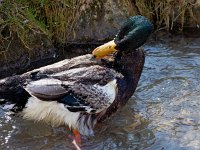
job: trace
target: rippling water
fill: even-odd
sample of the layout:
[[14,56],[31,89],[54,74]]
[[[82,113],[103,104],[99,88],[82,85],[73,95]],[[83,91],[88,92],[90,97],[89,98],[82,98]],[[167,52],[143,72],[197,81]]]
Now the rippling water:
[[[82,144],[83,150],[117,149],[138,150],[144,149],[149,150],[200,150],[200,84],[200,39],[182,38],[173,38],[169,40],[160,40],[155,42],[151,42],[144,46],[146,53],[146,61],[142,76],[137,89],[135,93],[124,108],[103,123],[97,126],[96,132],[94,137],[83,137]],[[25,150],[32,149],[56,150],[65,149],[72,149],[71,140],[67,138],[70,133],[65,127],[53,128],[43,124],[25,120],[21,118],[13,116],[1,109],[0,110],[0,149],[21,149]]]

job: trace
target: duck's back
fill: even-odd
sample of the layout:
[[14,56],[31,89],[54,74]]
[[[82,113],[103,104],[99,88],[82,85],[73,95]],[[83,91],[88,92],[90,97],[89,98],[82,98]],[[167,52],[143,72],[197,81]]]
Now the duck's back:
[[[77,93],[88,96],[90,91],[86,88],[91,87],[93,85],[97,85],[104,86],[118,77],[119,78],[124,77],[119,73],[118,73],[113,69],[107,67],[102,61],[94,59],[91,54],[81,56],[72,58],[73,59],[68,59],[58,62],[54,64],[39,68],[28,72],[21,75],[17,75],[0,80],[0,96],[9,100],[16,105],[15,110],[21,110],[26,105],[27,101],[31,94],[44,100],[59,98],[68,91],[66,91],[67,85]],[[80,89],[82,87],[85,91]]]

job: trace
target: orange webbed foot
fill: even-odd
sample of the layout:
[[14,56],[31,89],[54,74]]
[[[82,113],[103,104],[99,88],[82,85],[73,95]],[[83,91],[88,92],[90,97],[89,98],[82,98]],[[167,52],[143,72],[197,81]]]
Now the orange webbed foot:
[[76,150],[81,150],[80,146],[81,144],[81,136],[78,130],[74,129],[72,131],[74,136],[73,139],[72,144],[75,146]]

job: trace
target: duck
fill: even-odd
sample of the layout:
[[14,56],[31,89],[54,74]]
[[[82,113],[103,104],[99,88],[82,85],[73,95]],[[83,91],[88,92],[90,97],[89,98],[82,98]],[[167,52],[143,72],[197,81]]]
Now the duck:
[[143,68],[145,60],[144,50],[140,48],[147,40],[153,31],[153,26],[147,18],[143,16],[132,16],[124,23],[114,39],[94,49],[91,54],[82,55],[70,59],[66,59],[59,62],[30,71],[20,75],[16,75],[9,77],[0,80],[0,97],[1,97],[7,100],[2,106],[19,115],[26,119],[37,121],[43,121],[54,126],[59,126],[64,125],[69,127],[73,132],[76,138],[81,135],[91,136],[94,135],[94,128],[96,124],[102,122],[118,110],[124,106],[135,91],[139,81]]

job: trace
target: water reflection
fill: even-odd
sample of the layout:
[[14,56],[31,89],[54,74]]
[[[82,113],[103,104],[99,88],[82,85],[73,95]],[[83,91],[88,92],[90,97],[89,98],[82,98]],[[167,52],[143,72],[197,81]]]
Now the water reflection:
[[[134,95],[126,106],[112,117],[96,127],[94,137],[83,137],[83,149],[87,150],[114,149],[140,150],[144,149],[149,150],[174,150],[191,150],[200,149],[200,95],[199,77],[200,71],[200,39],[182,38],[173,38],[169,40],[162,40],[155,42],[151,42],[145,46],[146,52],[146,60],[145,65],[138,88]],[[49,150],[72,149],[72,147],[70,139],[65,137],[71,134],[65,127],[55,128],[39,123],[35,123],[31,121],[24,120],[21,118],[9,115],[0,108],[0,144],[1,142],[0,149],[43,149]]]

